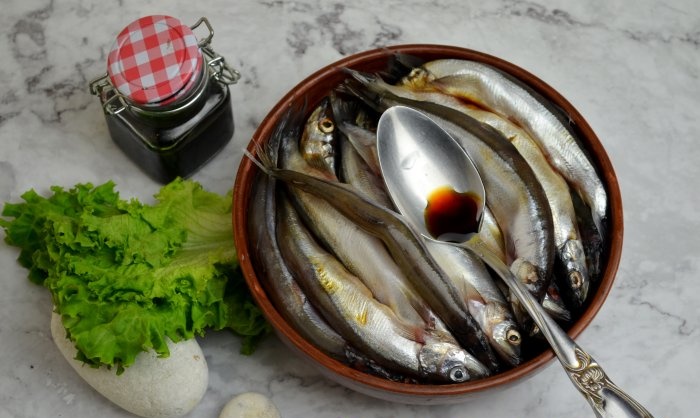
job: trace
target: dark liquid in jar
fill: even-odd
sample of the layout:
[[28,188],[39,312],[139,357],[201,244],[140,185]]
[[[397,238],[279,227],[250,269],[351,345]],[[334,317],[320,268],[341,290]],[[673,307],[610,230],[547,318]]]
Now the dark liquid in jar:
[[129,157],[154,179],[162,183],[167,183],[177,177],[188,177],[210,159],[230,141],[234,131],[234,122],[228,87],[211,81],[207,87],[203,104],[195,108],[192,112],[175,118],[165,123],[159,120],[150,119],[126,110],[118,116],[114,115],[106,115],[107,125],[113,140]]
[[478,195],[471,192],[458,192],[448,186],[435,189],[428,197],[428,201],[424,213],[425,223],[428,231],[433,238],[451,241],[461,241],[468,235],[478,232],[481,215],[480,211],[481,201]]

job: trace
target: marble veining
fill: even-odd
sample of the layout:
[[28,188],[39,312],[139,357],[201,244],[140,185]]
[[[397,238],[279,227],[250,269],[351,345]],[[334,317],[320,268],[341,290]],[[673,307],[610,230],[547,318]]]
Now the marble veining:
[[[332,1],[310,0],[170,1],[26,0],[3,3],[0,21],[0,202],[16,201],[31,187],[44,194],[54,184],[66,187],[82,182],[114,180],[121,195],[149,201],[160,186],[143,175],[110,141],[98,101],[87,91],[90,80],[105,73],[106,56],[118,32],[130,21],[147,14],[169,14],[191,23],[207,15],[215,29],[213,45],[243,77],[231,90],[236,123],[234,140],[194,177],[210,190],[223,193],[231,188],[242,151],[269,110],[294,85],[329,62],[363,50],[404,43],[439,43],[467,47],[504,58],[540,77],[564,95],[587,119],[606,149],[618,177],[623,198],[625,225],[624,249],[615,285],[600,313],[579,340],[604,367],[615,382],[638,398],[658,417],[696,417],[697,365],[700,293],[699,195],[696,183],[700,175],[700,148],[696,144],[700,126],[700,7],[695,0],[620,0],[579,2],[530,0]],[[271,335],[253,356],[240,356],[238,340],[223,331],[199,339],[210,368],[210,389],[191,417],[216,417],[230,396],[253,390],[269,396],[286,417],[586,417],[591,412],[556,364],[520,384],[460,404],[428,407],[394,404],[368,397],[328,381]],[[0,418],[61,417],[129,417],[82,382],[52,344],[49,329],[51,301],[47,291],[27,281],[26,271],[16,263],[17,249],[0,243]]]
[[334,50],[341,55],[347,55],[359,52],[361,49],[382,47],[394,43],[401,38],[402,32],[401,28],[385,23],[380,16],[373,16],[368,13],[362,16],[371,22],[374,30],[368,33],[364,30],[353,28],[353,22],[348,22],[344,16],[352,12],[347,10],[345,3],[335,3],[324,11],[314,17],[311,21],[304,19],[309,17],[309,11],[314,9],[309,5],[305,8],[296,7],[290,10],[304,20],[293,21],[291,30],[287,37],[287,43],[296,56],[303,55],[320,41],[325,42],[329,40]]

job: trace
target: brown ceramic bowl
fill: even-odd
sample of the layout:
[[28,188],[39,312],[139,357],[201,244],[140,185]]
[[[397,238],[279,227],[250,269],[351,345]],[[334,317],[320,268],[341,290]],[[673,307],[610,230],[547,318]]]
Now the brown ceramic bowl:
[[[620,259],[623,234],[622,204],[617,178],[603,146],[582,116],[569,102],[550,86],[527,71],[499,58],[464,48],[439,45],[401,45],[387,48],[367,51],[344,58],[321,69],[301,82],[282,98],[268,114],[255,133],[248,147],[251,153],[256,145],[267,141],[279,119],[289,107],[299,108],[306,100],[307,108],[313,109],[328,92],[347,77],[340,69],[347,67],[368,72],[377,72],[385,68],[389,55],[394,51],[415,55],[426,60],[445,58],[469,59],[489,64],[523,81],[543,96],[565,111],[570,117],[579,137],[587,148],[602,177],[609,194],[610,218],[610,241],[603,259],[603,277],[589,297],[588,303],[566,332],[575,339],[591,322],[605,300],[612,286]],[[301,337],[282,317],[266,293],[256,274],[247,235],[247,210],[252,189],[258,170],[248,158],[243,158],[238,171],[233,192],[234,199],[233,220],[236,244],[243,273],[255,299],[281,340],[296,352],[316,366],[326,377],[356,391],[385,400],[413,404],[444,404],[464,401],[484,391],[507,386],[518,382],[540,370],[554,358],[552,351],[543,344],[541,352],[517,367],[485,379],[455,384],[420,384],[398,383],[361,372],[329,357]]]

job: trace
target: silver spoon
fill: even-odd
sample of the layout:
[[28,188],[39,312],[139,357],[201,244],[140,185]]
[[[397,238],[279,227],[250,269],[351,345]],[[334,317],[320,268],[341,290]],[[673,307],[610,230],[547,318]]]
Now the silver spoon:
[[[525,308],[545,337],[573,383],[589,403],[598,417],[653,417],[648,411],[611,381],[597,362],[571,339],[545,311],[533,296],[512,274],[507,266],[489,248],[478,236],[485,200],[485,190],[480,174],[464,150],[450,135],[423,113],[409,107],[395,106],[385,111],[380,118],[377,130],[377,146],[381,170],[391,197],[397,208],[419,231],[426,239],[467,248],[475,253],[494,269]],[[429,195],[445,185],[459,192],[468,192],[476,197],[477,209],[474,230],[461,233],[443,234],[436,239],[431,236],[425,220],[425,210]]]

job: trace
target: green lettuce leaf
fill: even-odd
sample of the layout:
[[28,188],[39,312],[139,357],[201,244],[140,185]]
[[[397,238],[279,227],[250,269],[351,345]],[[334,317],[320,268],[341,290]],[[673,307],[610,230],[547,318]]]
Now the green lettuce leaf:
[[136,200],[121,200],[111,181],[94,188],[91,184],[79,184],[69,190],[53,186],[51,196],[44,198],[31,189],[22,196],[24,202],[5,204],[2,215],[9,219],[0,218],[0,224],[5,230],[7,243],[20,248],[19,263],[29,270],[29,279],[48,288],[68,334],[78,350],[78,359],[95,366],[116,366],[119,373],[132,364],[139,353],[151,349],[163,357],[169,355],[165,337],[175,342],[203,335],[206,330],[227,328],[243,338],[241,351],[247,355],[254,350],[256,343],[271,330],[251,297],[239,270],[232,232],[231,195],[222,196],[205,190],[195,181],[178,179],[160,189],[154,205],[145,205]]

